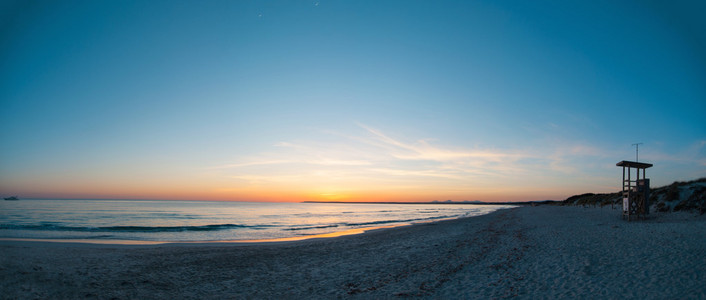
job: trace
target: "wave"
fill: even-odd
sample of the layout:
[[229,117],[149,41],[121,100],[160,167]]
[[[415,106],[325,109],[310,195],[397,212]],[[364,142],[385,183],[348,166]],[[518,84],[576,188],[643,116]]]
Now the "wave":
[[423,218],[401,219],[395,219],[383,220],[364,222],[356,222],[342,223],[321,225],[309,226],[295,227],[283,229],[283,230],[296,231],[300,230],[319,229],[331,228],[342,227],[356,227],[371,226],[387,224],[396,223],[409,223],[434,220],[451,218],[458,217],[457,215],[450,216],[446,215],[447,216],[438,216]]
[[278,228],[285,231],[302,231],[332,228],[356,228],[368,226],[373,226],[398,223],[411,223],[457,217],[459,215],[444,215],[422,218],[394,219],[379,220],[363,222],[346,222],[326,224],[277,224],[255,225],[233,224],[215,224],[192,226],[114,226],[92,227],[68,226],[50,223],[30,224],[0,224],[0,230],[54,231],[103,233],[119,232],[126,233],[153,233],[176,232],[209,232],[239,229],[254,230],[262,230],[272,228]]
[[293,231],[304,230],[315,229],[334,228],[339,227],[339,224],[332,224],[328,225],[324,225],[312,226],[296,227],[283,229],[286,230]]
[[345,226],[362,226],[377,225],[395,223],[407,223],[425,221],[435,220],[442,219],[458,217],[455,215],[451,216],[439,216],[423,218],[403,219],[387,220],[373,221],[369,222],[351,223],[346,223]]
[[65,226],[50,224],[17,225],[9,224],[1,224],[0,229],[19,230],[34,230],[57,231],[91,232],[174,232],[197,231],[214,231],[236,229],[240,228],[261,229],[271,227],[279,227],[276,225],[254,225],[228,224],[216,224],[196,226],[117,226],[95,227],[85,227]]

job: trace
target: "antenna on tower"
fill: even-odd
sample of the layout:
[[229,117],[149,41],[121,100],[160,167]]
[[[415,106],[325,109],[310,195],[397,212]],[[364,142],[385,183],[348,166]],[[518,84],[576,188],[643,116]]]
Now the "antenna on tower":
[[635,144],[631,144],[636,147],[636,158],[635,162],[638,162],[638,155],[639,145],[641,145],[644,143],[633,143]]

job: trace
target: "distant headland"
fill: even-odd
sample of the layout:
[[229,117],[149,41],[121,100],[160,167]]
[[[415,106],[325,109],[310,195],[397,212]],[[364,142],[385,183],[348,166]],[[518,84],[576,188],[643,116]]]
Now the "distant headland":
[[300,203],[330,203],[353,204],[427,204],[425,205],[434,204],[438,205],[441,204],[452,204],[475,205],[527,205],[550,204],[559,204],[563,202],[556,200],[529,201],[517,202],[494,202],[472,201],[454,201],[450,200],[442,201],[434,200],[436,201],[418,202],[399,202],[395,201],[385,202],[378,201],[374,202],[366,202],[344,201],[304,201]]
[[[695,180],[684,182],[677,181],[669,185],[652,189],[649,198],[650,207],[654,210],[661,212],[684,211],[698,211],[702,214],[706,213],[706,177]],[[561,202],[562,205],[590,205],[594,206],[598,205],[602,206],[620,203],[621,197],[621,192],[598,194],[588,193],[572,196]]]
[[[685,182],[675,182],[669,185],[652,189],[649,201],[653,210],[662,212],[681,211],[697,211],[702,214],[706,213],[706,178],[699,179]],[[365,202],[343,201],[304,201],[301,203],[334,203],[357,204],[452,204],[479,205],[585,205],[602,206],[616,204],[621,200],[621,192],[615,192],[613,193],[587,193],[571,196],[564,200],[548,200],[513,202],[485,202],[476,200],[474,201],[457,201],[449,200],[441,201],[437,200],[425,202]]]

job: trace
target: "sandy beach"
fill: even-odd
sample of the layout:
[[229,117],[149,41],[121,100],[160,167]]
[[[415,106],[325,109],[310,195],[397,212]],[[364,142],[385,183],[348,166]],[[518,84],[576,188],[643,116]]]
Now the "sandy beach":
[[134,246],[0,241],[0,297],[4,299],[59,298],[138,299],[161,298],[236,298],[386,298],[409,297],[432,298],[628,298],[651,299],[704,299],[706,294],[706,216],[686,213],[653,214],[647,221],[627,222],[620,219],[618,210],[598,208],[540,206],[506,209],[483,216],[372,231],[358,235],[280,243],[227,244],[177,244]]

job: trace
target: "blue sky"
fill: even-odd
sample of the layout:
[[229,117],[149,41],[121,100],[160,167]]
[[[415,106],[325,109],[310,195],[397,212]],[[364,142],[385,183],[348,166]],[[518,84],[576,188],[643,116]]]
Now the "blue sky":
[[490,201],[560,199],[582,192],[610,192],[620,189],[618,161],[635,158],[633,143],[641,142],[640,160],[656,164],[648,173],[655,186],[706,176],[706,25],[699,13],[706,5],[697,1],[321,1],[3,1],[0,46],[0,77],[1,115],[0,192],[28,197],[202,199],[270,201],[331,200],[486,200]]

